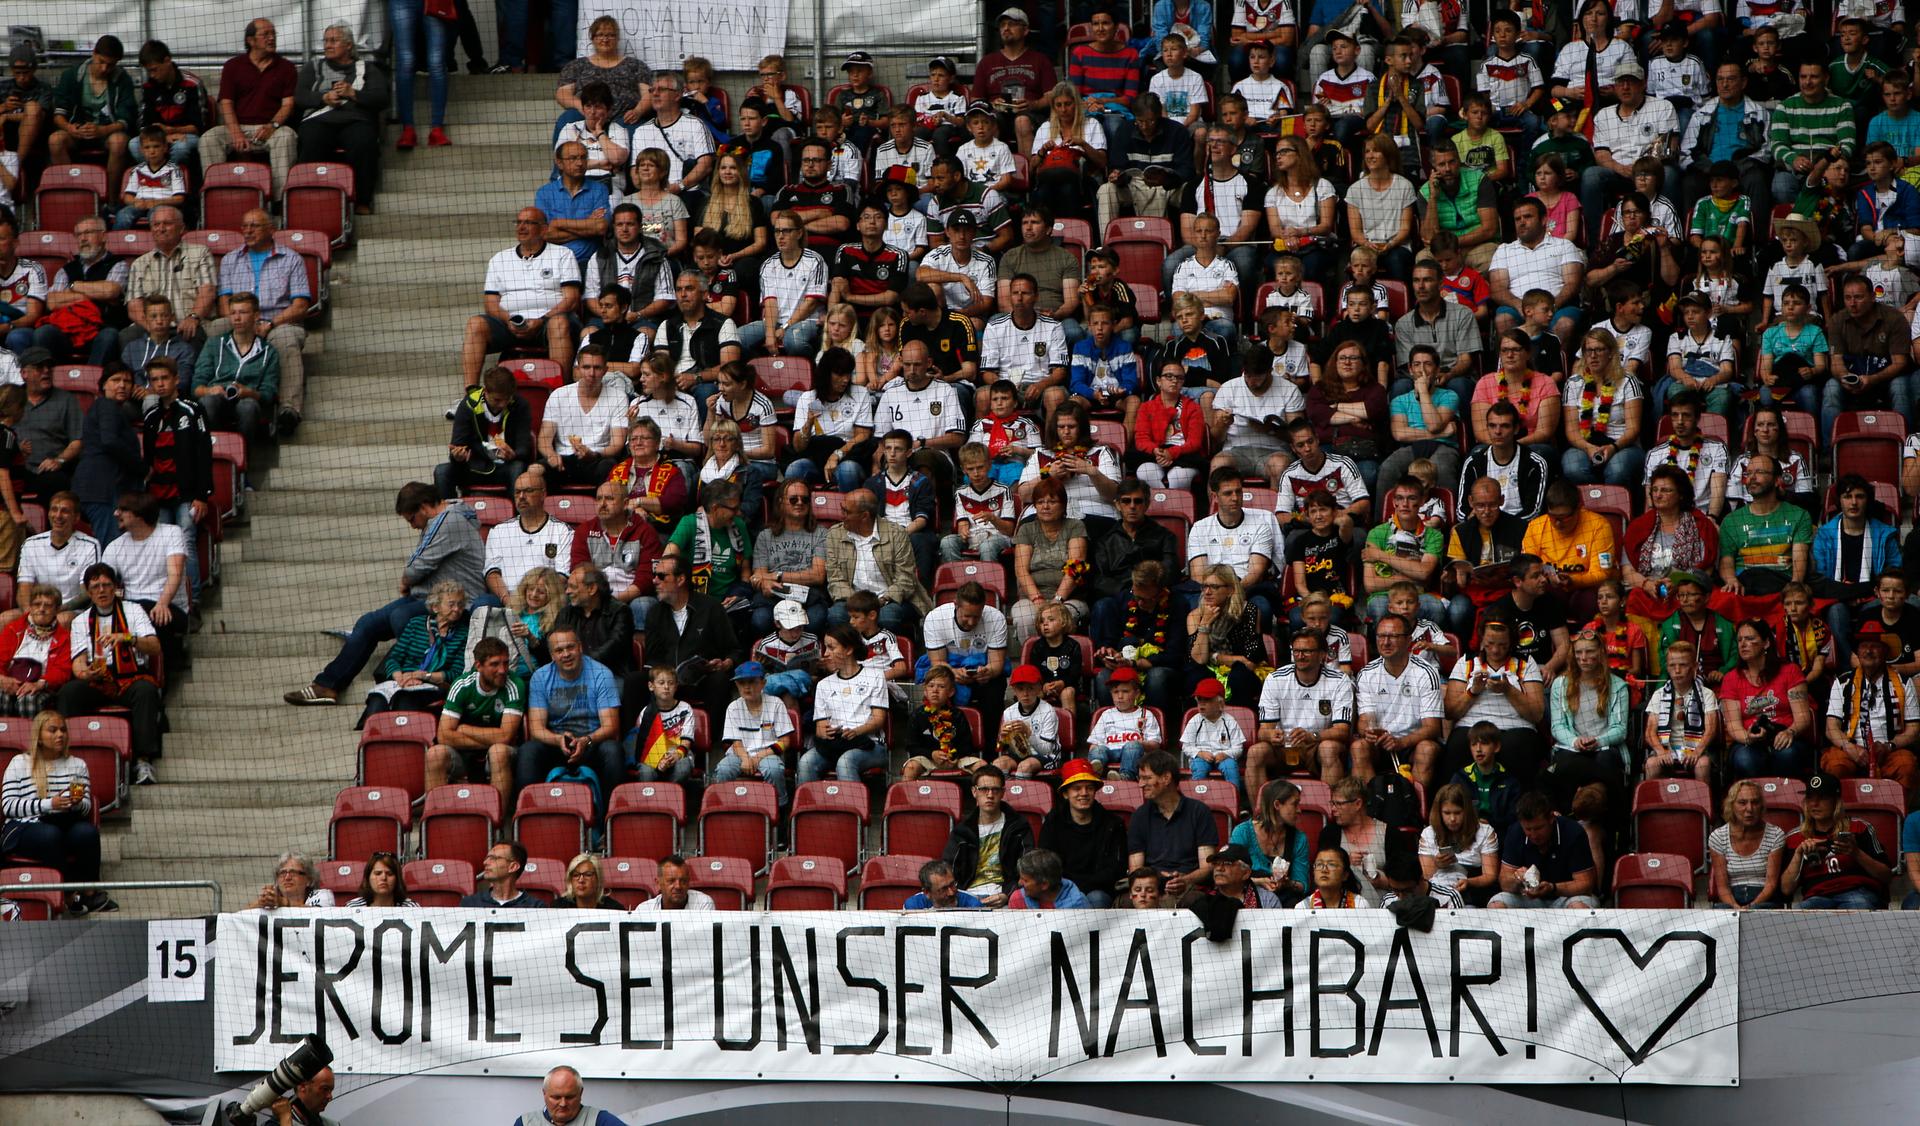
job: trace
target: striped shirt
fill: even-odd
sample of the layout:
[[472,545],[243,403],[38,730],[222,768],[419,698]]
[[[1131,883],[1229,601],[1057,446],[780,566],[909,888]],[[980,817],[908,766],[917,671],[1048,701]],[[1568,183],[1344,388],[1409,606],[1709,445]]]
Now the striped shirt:
[[76,807],[82,814],[90,811],[90,778],[87,765],[80,758],[70,755],[48,762],[46,772],[48,798],[41,798],[33,783],[31,754],[19,754],[9,762],[0,786],[0,812],[8,821],[36,822],[42,815],[53,813],[52,798],[77,783],[85,789],[88,796]]
[[1769,148],[1777,167],[1788,168],[1799,155],[1824,155],[1826,149],[1837,147],[1844,153],[1852,154],[1857,137],[1853,103],[1829,93],[1817,106],[1809,105],[1803,95],[1796,94],[1783,100],[1773,109],[1769,130]]
[[1082,95],[1113,95],[1128,102],[1140,92],[1140,64],[1138,52],[1124,45],[1117,51],[1110,53],[1098,51],[1090,44],[1083,44],[1071,50],[1068,78]]

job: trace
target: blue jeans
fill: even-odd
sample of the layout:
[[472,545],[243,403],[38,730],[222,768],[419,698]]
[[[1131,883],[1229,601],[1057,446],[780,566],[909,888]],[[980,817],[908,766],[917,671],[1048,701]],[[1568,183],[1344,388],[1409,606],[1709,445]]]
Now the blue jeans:
[[[888,601],[882,604],[878,612],[878,619],[881,627],[898,634],[904,634],[914,626],[917,616],[911,605]],[[849,621],[845,601],[833,603],[827,611],[827,621],[830,627],[845,624]]]
[[160,509],[160,522],[180,527],[184,530],[187,542],[186,559],[186,576],[192,596],[193,604],[198,605],[201,594],[201,578],[199,572],[197,526],[192,517],[191,502],[182,502],[172,505],[162,502]]
[[[838,751],[833,767],[836,778],[842,781],[860,782],[863,770],[874,768],[885,768],[889,761],[889,752],[883,739],[873,737],[868,740],[869,746],[863,749],[858,747]],[[798,779],[801,784],[824,779],[828,765],[827,752],[814,744],[815,740],[809,738],[809,748],[799,761]]]
[[[575,43],[578,8],[577,0],[550,0],[546,33],[548,69],[557,71],[564,63],[576,57]],[[516,67],[525,66],[528,61],[525,54],[529,0],[499,0],[498,9],[504,24],[500,40],[500,64]]]
[[1109,892],[1102,890],[1090,890],[1082,889],[1090,907],[1096,909],[1103,909],[1111,907],[1114,901],[1113,895]]
[[[1848,396],[1839,379],[1829,377],[1821,390],[1821,408],[1819,412],[1820,432],[1827,446],[1831,448],[1835,421],[1840,414],[1847,411],[1882,409],[1877,406],[1864,405],[1857,400],[1849,404]],[[1914,408],[1913,388],[1905,375],[1893,378],[1884,386],[1892,411],[1910,419]],[[1878,391],[1873,391],[1868,394],[1869,401],[1880,402]]]
[[[672,765],[663,769],[655,767],[636,761],[635,769],[638,781],[643,782],[665,781],[677,784],[686,784],[693,774],[694,762],[690,756],[684,755]],[[627,748],[628,754],[637,759],[633,748],[630,744]]]
[[[962,562],[971,546],[969,540],[956,534],[948,534],[940,540],[940,559],[944,562]],[[996,562],[1004,555],[1012,551],[1012,541],[1002,534],[990,535],[978,552],[978,558],[984,562]]]
[[1735,743],[1729,758],[1732,781],[1753,777],[1781,777],[1806,778],[1812,771],[1815,761],[1812,750],[1797,739],[1784,750],[1776,749],[1769,740],[1753,743]]
[[[1765,885],[1755,884],[1739,884],[1730,888],[1734,898],[1740,905],[1756,909],[1779,909],[1784,905],[1777,900],[1754,902]],[[1727,904],[1714,902],[1709,905],[1714,909],[1731,910]]]
[[653,607],[659,600],[653,596],[643,595],[635,598],[629,605],[636,631],[644,634],[647,620]]
[[[1439,624],[1443,623],[1448,617],[1449,608],[1447,603],[1435,595],[1423,592],[1420,596],[1418,614],[1420,618]],[[1367,604],[1367,615],[1370,620],[1377,620],[1386,612],[1389,596],[1388,592],[1380,592],[1369,597]]]
[[[843,457],[835,468],[833,484],[836,492],[848,492],[860,488],[869,474],[865,465],[851,458]],[[807,458],[797,458],[789,466],[785,475],[786,479],[803,479],[817,484],[825,481],[825,475],[820,465]]]
[[[774,753],[763,758],[756,768],[758,777],[772,786],[776,792],[778,802],[783,808],[788,802],[788,794],[785,764],[780,754]],[[712,781],[716,784],[734,781],[742,777],[746,769],[742,760],[735,754],[725,753],[713,768]]]
[[1803,385],[1790,394],[1783,395],[1776,392],[1774,388],[1761,384],[1756,388],[1759,405],[1775,405],[1787,409],[1797,409],[1809,414],[1818,414],[1816,407],[1817,398],[1815,388],[1810,385]]
[[[818,318],[791,326],[784,331],[782,354],[811,357],[818,351],[822,325]],[[755,320],[739,326],[740,345],[743,355],[750,359],[767,346],[765,320]]]
[[99,880],[101,844],[98,829],[87,819],[63,826],[44,821],[7,823],[4,836],[6,852],[56,869],[64,879],[76,882],[91,882]]
[[1193,779],[1197,781],[1206,779],[1216,774],[1237,789],[1241,786],[1241,773],[1239,759],[1229,758],[1217,764],[1195,757],[1191,757],[1186,760]]
[[1596,467],[1586,452],[1573,448],[1567,449],[1562,456],[1562,472],[1569,481],[1582,485],[1602,483],[1636,489],[1642,485],[1642,474],[1646,451],[1637,447],[1615,447],[1615,452],[1603,465]]
[[1492,123],[1497,128],[1516,128],[1521,131],[1519,153],[1530,155],[1533,143],[1541,135],[1542,127],[1538,116],[1530,112],[1525,112],[1515,115],[1497,111],[1493,116]]
[[1851,889],[1830,895],[1806,896],[1798,905],[1799,910],[1881,910],[1886,905],[1878,894],[1868,889]]
[[[447,21],[424,17],[424,0],[389,0],[388,11],[391,37],[394,51],[395,112],[402,126],[414,125],[415,38],[420,21],[424,19],[432,126],[439,127],[445,123],[448,88],[448,61],[450,54],[452,28]],[[526,13],[526,0],[506,0],[501,5],[502,12],[507,14],[509,31],[501,43],[502,62],[507,62],[507,54],[524,52]],[[512,8],[518,8],[518,31],[513,30]]]
[[110,500],[97,502],[88,502],[83,505],[84,512],[93,530],[93,534],[103,549],[121,534],[115,516],[116,502]]
[[[189,134],[169,143],[169,151],[168,160],[185,168],[196,160],[199,141],[199,134]],[[128,151],[136,160],[143,159],[140,149],[140,140],[137,130],[128,140]]]
[[412,618],[426,612],[426,602],[409,595],[397,599],[378,609],[365,613],[358,619],[339,653],[315,678],[314,683],[337,692],[342,690],[360,674],[380,643],[396,638]]

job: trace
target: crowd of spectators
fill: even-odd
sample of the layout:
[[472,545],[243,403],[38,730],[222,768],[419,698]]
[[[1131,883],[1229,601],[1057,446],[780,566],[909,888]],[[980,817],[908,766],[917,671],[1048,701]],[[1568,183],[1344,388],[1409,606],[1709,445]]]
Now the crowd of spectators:
[[[622,53],[610,19],[558,76],[552,167],[489,265],[461,344],[462,393],[436,483],[402,486],[395,512],[421,534],[391,603],[368,612],[293,704],[338,704],[385,640],[398,639],[366,707],[442,705],[432,779],[487,778],[506,797],[547,778],[590,779],[598,801],[627,779],[765,778],[788,803],[792,781],[959,778],[973,801],[925,895],[1057,903],[1235,888],[1242,902],[1379,903],[1406,889],[1500,907],[1598,903],[1639,777],[1688,777],[1728,796],[1712,895],[1731,905],[1887,901],[1892,849],[1839,807],[1845,780],[1884,777],[1915,793],[1920,620],[1910,606],[1900,510],[1920,488],[1913,311],[1920,296],[1920,131],[1909,126],[1912,48],[1896,9],[1861,14],[1610,3],[1493,12],[1472,28],[1467,5],[1282,4],[1235,9],[1221,62],[1208,6],[1156,4],[1148,36],[1100,9],[1057,57],[1036,47],[1028,14],[1008,8],[969,83],[946,57],[897,102],[863,50],[845,56],[842,82],[813,108],[772,54],[730,111],[704,59],[659,73]],[[219,313],[225,348],[195,360],[199,396],[256,358],[255,394],[219,404],[229,425],[298,424],[300,292],[241,255],[142,299],[120,347],[142,358],[158,411],[191,405],[153,379],[188,322]],[[199,155],[262,145],[283,175],[290,107],[228,94],[279,70],[270,24],[254,20]],[[995,795],[1009,778],[1059,778],[1061,824],[1103,843],[1031,841]],[[49,358],[27,291],[6,340],[26,346],[23,447],[58,446],[32,372]],[[1805,782],[1798,837],[1768,849],[1748,806],[1760,777]],[[1234,785],[1250,818],[1226,848],[1174,785],[1183,773]],[[1142,785],[1124,856],[1075,790],[1113,779]],[[1284,789],[1300,774],[1332,787],[1327,830],[1308,847]],[[83,242],[66,286],[130,284]],[[592,520],[564,526],[544,506],[554,493],[592,494]],[[521,383],[491,357],[549,359],[559,380]],[[489,527],[463,498],[512,491],[513,518]],[[63,459],[29,459],[20,488],[62,483]],[[115,42],[70,81],[112,84]],[[192,572],[148,592],[161,625]],[[124,515],[136,543],[153,529],[136,503]],[[271,246],[270,216],[247,228],[250,247]],[[174,523],[192,488],[154,501]]]

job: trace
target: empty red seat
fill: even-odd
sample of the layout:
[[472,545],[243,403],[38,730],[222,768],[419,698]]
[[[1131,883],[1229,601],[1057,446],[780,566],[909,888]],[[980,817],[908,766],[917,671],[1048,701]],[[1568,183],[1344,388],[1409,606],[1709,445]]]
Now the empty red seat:
[[331,892],[335,897],[337,904],[343,906],[359,894],[366,867],[366,862],[338,860],[316,862],[320,886]]
[[574,495],[549,495],[544,503],[547,514],[575,528],[590,523],[596,518],[595,504],[591,497]]
[[586,849],[589,827],[593,822],[593,796],[591,788],[583,783],[544,782],[525,788],[518,794],[513,822],[514,837],[532,855],[571,857]]
[[1331,791],[1329,785],[1313,778],[1290,778],[1302,791],[1300,812],[1297,819],[1297,825],[1310,845],[1318,840],[1321,831],[1331,819]]
[[365,786],[379,786],[404,790],[412,801],[425,794],[425,753],[435,739],[438,718],[432,713],[417,711],[380,712],[368,718],[361,732],[356,783]]
[[1684,910],[1692,904],[1693,880],[1686,857],[1667,853],[1641,852],[1620,856],[1615,862],[1613,884],[1616,907]]
[[862,868],[860,878],[859,907],[864,910],[899,910],[905,901],[920,890],[918,874],[920,867],[932,859],[924,856],[886,854],[869,858]]
[[641,857],[609,856],[600,861],[604,893],[631,910],[657,893],[657,861]]
[[211,449],[214,466],[214,508],[223,520],[230,520],[239,515],[239,508],[243,494],[242,482],[248,466],[245,436],[234,432],[214,432],[211,436]]
[[843,506],[844,498],[842,494],[824,489],[814,493],[812,499],[814,514],[817,523],[825,528],[840,523],[843,518],[844,510]]
[[421,818],[421,851],[424,856],[462,859],[479,868],[498,831],[504,814],[500,792],[491,785],[461,783],[438,786],[426,793]]
[[754,862],[743,858],[724,856],[699,856],[688,859],[690,886],[709,895],[719,910],[746,910],[752,906],[754,898]]
[[202,189],[201,224],[210,228],[241,230],[244,214],[251,209],[264,208],[271,191],[271,171],[268,165],[254,162],[228,162],[215,165],[205,170]]
[[36,866],[11,867],[0,872],[0,896],[10,900],[19,906],[21,920],[37,921],[50,919],[64,912],[64,894],[59,891],[36,890],[33,885],[64,882],[61,873],[54,869]]
[[755,374],[758,389],[772,401],[777,414],[790,415],[793,409],[785,404],[785,395],[789,392],[803,392],[812,389],[813,373],[811,361],[805,357],[789,356],[761,356],[750,359],[750,365]]
[[84,164],[49,165],[43,172],[35,197],[35,207],[39,228],[70,232],[81,219],[99,217],[108,195],[108,184],[104,167]]
[[979,583],[990,596],[990,604],[999,607],[1007,606],[1009,586],[1005,569],[1001,564],[976,561],[943,562],[937,569],[932,590],[937,604],[944,604],[953,600],[958,590],[968,583]]
[[1145,800],[1139,783],[1115,777],[1104,782],[1096,795],[1096,799],[1102,806],[1118,815],[1123,822],[1130,824],[1130,819],[1134,812]]
[[216,267],[223,256],[243,246],[245,241],[237,229],[208,228],[187,232],[182,242],[206,248],[215,260]]
[[1635,790],[1632,808],[1635,832],[1636,851],[1671,853],[1685,858],[1693,872],[1705,865],[1705,840],[1711,818],[1708,787],[1695,779],[1644,780]]
[[473,866],[465,861],[448,859],[423,859],[406,863],[403,868],[403,875],[410,897],[423,907],[453,907],[476,889]]
[[699,818],[699,847],[703,855],[718,857],[737,857],[751,862],[751,872],[756,875],[765,870],[774,841],[773,835],[778,816],[777,794],[771,784],[756,780],[738,780],[710,786],[704,791]]
[[556,899],[567,893],[566,861],[554,858],[530,856],[524,866],[517,886],[520,891],[530,894],[550,904]]
[[376,851],[387,851],[398,855],[403,853],[404,834],[411,827],[412,811],[411,802],[405,792],[394,788],[356,786],[343,789],[336,797],[329,825],[329,854],[332,859],[366,861]]
[[75,397],[78,401],[80,409],[84,412],[98,395],[102,369],[98,366],[83,364],[60,364],[55,366],[53,373],[53,386]]
[[293,165],[286,178],[283,203],[286,227],[321,231],[336,246],[343,245],[351,231],[355,188],[351,166],[340,162],[311,162]]
[[91,785],[101,812],[116,808],[125,799],[131,755],[130,725],[125,718],[114,714],[70,718],[68,726],[70,753],[87,764]]
[[682,786],[669,782],[625,783],[615,788],[610,798],[607,813],[607,843],[610,855],[635,856],[656,860],[678,853],[678,834],[685,820],[686,801]]
[[1052,808],[1054,800],[1052,788],[1047,782],[1036,778],[1010,778],[1006,780],[1003,801],[1008,809],[1025,817],[1029,824],[1033,838],[1037,840],[1045,817]]
[[1759,785],[1765,804],[1765,820],[1790,833],[1798,828],[1801,822],[1804,803],[1805,783],[1799,779],[1787,778],[1755,778],[1750,780]]
[[40,265],[50,284],[59,270],[77,254],[77,239],[69,231],[49,230],[36,230],[23,233],[18,237],[16,253],[18,257]]
[[770,910],[837,910],[844,903],[846,896],[846,873],[838,856],[791,855],[779,858],[772,866],[769,877],[766,907]]
[[797,855],[832,857],[841,862],[843,872],[849,874],[858,869],[862,851],[862,835],[869,818],[869,796],[864,784],[829,780],[802,783],[794,792],[790,827],[792,852]]
[[942,855],[953,826],[961,817],[961,796],[959,787],[951,782],[924,779],[898,782],[888,790],[883,811],[883,851],[890,853],[935,856]]
[[274,240],[277,245],[300,255],[308,281],[310,302],[309,318],[315,316],[328,301],[330,281],[331,245],[324,233],[308,230],[280,230],[275,233]]
[[109,253],[121,258],[132,259],[153,250],[153,239],[150,231],[138,229],[109,231],[106,237],[106,248]]
[[1174,232],[1171,222],[1163,217],[1117,217],[1109,221],[1103,236],[1103,242],[1110,242],[1119,238],[1139,238],[1156,240],[1166,249],[1170,250],[1174,245]]
[[1223,847],[1227,841],[1232,827],[1239,812],[1240,804],[1237,787],[1219,777],[1203,780],[1186,780],[1179,783],[1182,794],[1195,799],[1207,805],[1214,816],[1218,840]]
[[1843,805],[1849,815],[1866,822],[1871,826],[1885,855],[1897,863],[1900,847],[1900,831],[1905,812],[1905,795],[1900,784],[1885,779],[1851,778],[1842,781]]

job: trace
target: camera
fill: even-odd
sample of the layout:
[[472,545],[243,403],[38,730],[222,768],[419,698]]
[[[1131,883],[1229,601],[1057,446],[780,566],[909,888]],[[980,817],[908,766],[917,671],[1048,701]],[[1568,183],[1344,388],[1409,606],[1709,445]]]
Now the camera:
[[[318,1036],[309,1035],[268,1073],[240,1103],[219,1099],[209,1105],[201,1126],[253,1126],[259,1113],[269,1108],[278,1099],[284,1097],[298,1085],[309,1080],[332,1063],[333,1053]],[[298,1121],[318,1121],[307,1116],[296,1102],[296,1116]]]

